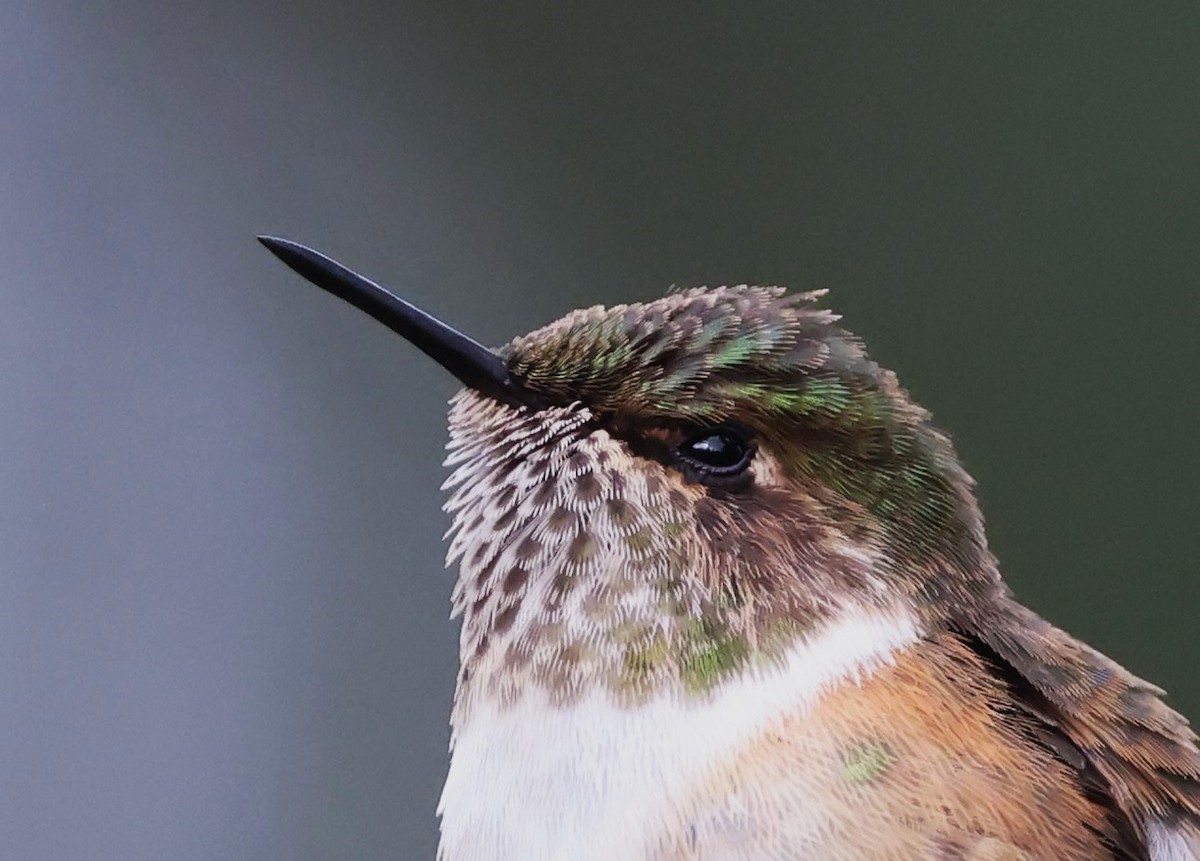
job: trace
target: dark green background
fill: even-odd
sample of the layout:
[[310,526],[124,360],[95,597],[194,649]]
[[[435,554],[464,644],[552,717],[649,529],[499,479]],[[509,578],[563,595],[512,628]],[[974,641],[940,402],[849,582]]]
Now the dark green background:
[[446,621],[451,575],[441,571],[440,455],[450,380],[380,327],[289,274],[252,241],[266,231],[316,244],[494,344],[582,304],[654,297],[673,285],[747,280],[832,289],[830,301],[951,433],[979,483],[992,541],[1011,584],[1035,608],[1170,690],[1174,704],[1200,718],[1196,386],[1200,310],[1200,7],[1190,3],[542,4],[16,2],[0,7],[0,800],[0,856],[45,859],[431,858],[455,662],[455,628]]

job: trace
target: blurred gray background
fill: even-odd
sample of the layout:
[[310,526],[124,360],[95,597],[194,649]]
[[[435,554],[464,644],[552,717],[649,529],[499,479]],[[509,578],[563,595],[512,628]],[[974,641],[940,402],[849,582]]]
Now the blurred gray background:
[[446,620],[451,576],[442,570],[441,451],[450,379],[380,326],[290,274],[253,241],[271,231],[319,246],[493,344],[580,305],[652,297],[675,285],[747,280],[832,288],[831,302],[952,434],[979,483],[993,543],[1013,588],[1037,609],[1170,690],[1173,703],[1200,720],[1196,361],[1200,352],[1200,7],[1190,4],[679,4],[191,2],[8,0],[0,8],[0,851],[4,859],[431,858],[455,664],[456,628]]

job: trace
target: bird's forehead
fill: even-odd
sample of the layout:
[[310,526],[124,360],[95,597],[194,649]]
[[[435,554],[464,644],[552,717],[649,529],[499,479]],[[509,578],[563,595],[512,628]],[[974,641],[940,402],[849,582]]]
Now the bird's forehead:
[[837,335],[834,315],[813,305],[821,293],[787,294],[780,288],[738,286],[690,289],[649,302],[577,310],[543,328],[514,340],[503,352],[513,375],[531,389],[565,403],[577,399],[597,408],[646,413],[705,412],[717,409],[750,385],[784,389],[827,356],[829,335]]
[[578,309],[531,333],[517,338],[506,348],[511,358],[529,360],[564,357],[573,352],[597,352],[623,348],[656,355],[653,349],[697,350],[748,337],[755,342],[766,340],[765,346],[796,331],[803,323],[829,322],[833,316],[812,307],[821,292],[788,294],[781,288],[740,285],[693,289],[669,294],[653,301]]

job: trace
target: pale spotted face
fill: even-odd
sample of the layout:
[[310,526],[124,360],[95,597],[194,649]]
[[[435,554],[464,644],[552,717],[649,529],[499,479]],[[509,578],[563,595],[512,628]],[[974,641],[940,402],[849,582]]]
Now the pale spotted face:
[[[530,690],[547,691],[553,704],[570,704],[592,684],[602,685],[618,701],[637,701],[665,687],[699,696],[751,660],[768,660],[820,615],[837,605],[831,577],[865,583],[874,560],[858,546],[829,532],[819,505],[781,486],[781,470],[770,452],[758,447],[743,479],[762,493],[787,493],[793,502],[781,512],[761,509],[754,524],[738,522],[747,511],[743,495],[719,495],[678,468],[635,452],[640,446],[613,435],[587,408],[577,405],[534,412],[515,410],[465,390],[454,399],[450,416],[448,504],[454,522],[448,558],[461,567],[453,598],[455,614],[462,614],[460,710],[476,695],[511,703]],[[832,588],[822,588],[815,572],[802,584],[799,573],[820,570]],[[782,557],[795,579],[772,576]]]
[[625,445],[590,424],[591,414],[584,408],[562,408],[536,414],[521,414],[465,391],[454,400],[447,464],[455,468],[446,485],[452,491],[447,507],[455,519],[448,557],[461,566],[453,600],[455,612],[463,614],[461,683],[467,691],[484,684],[487,695],[509,702],[531,683],[551,691],[555,700],[566,703],[579,694],[599,664],[608,669],[598,681],[617,693],[655,684],[667,667],[654,656],[679,634],[671,607],[699,604],[691,573],[703,552],[691,523],[699,491],[678,481],[665,480],[661,470],[630,455]]

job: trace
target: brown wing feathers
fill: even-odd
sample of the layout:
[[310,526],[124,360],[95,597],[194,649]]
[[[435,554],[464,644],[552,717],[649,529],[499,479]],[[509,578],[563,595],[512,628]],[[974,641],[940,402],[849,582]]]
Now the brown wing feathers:
[[1107,811],[1117,858],[1147,858],[1147,824],[1154,819],[1183,828],[1200,852],[1200,751],[1187,721],[1162,701],[1162,690],[1132,675],[1110,659],[1058,629],[1022,605],[1008,601],[997,616],[989,617],[989,624],[963,635],[969,645],[993,667],[998,676],[1009,686],[1015,701],[1033,717],[1037,741],[1077,771],[1084,792]]

